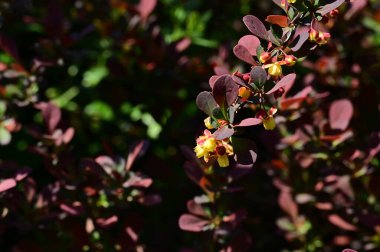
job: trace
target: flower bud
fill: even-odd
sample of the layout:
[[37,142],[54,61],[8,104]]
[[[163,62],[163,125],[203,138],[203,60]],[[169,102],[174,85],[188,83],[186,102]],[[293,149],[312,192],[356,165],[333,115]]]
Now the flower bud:
[[240,97],[244,100],[246,100],[251,96],[251,92],[248,88],[244,87],[240,87],[239,90],[239,95],[238,93],[239,97]]
[[217,161],[220,167],[228,167],[229,165],[229,160],[227,155],[222,155],[224,156],[219,156],[217,159]]
[[318,31],[312,28],[311,29],[309,33],[309,40],[313,42],[316,41],[316,40],[319,35]]
[[213,129],[213,127],[211,123],[211,119],[212,118],[208,117],[204,120],[204,123],[207,129]]
[[274,116],[268,116],[268,117],[263,119],[263,125],[266,130],[272,130],[276,127],[276,123],[273,117]]
[[263,109],[261,109],[256,113],[255,117],[259,119],[262,119],[266,117],[267,116],[267,112]]
[[273,93],[275,99],[277,99],[283,95],[285,91],[284,88],[280,87],[282,88],[280,88]]
[[331,37],[330,33],[327,33],[319,32],[318,36],[316,40],[316,41],[319,45],[323,45],[326,44]]
[[289,66],[293,66],[296,62],[296,57],[292,55],[287,55],[285,58],[286,65]]
[[248,81],[250,79],[250,75],[248,74],[244,74],[243,76],[243,80]]
[[330,11],[330,13],[329,13],[332,18],[334,18],[338,16],[339,14],[339,10],[337,9],[333,9],[335,10]]
[[282,68],[280,64],[276,62],[277,63],[272,64],[269,68],[268,70],[268,74],[271,75],[271,76],[276,78],[282,75]]
[[271,55],[267,52],[263,52],[260,56],[259,59],[261,63],[265,63],[271,59]]

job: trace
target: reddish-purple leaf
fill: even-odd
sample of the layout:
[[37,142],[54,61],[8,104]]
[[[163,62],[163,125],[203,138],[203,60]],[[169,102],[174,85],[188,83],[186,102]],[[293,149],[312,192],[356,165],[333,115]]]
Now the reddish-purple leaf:
[[31,168],[27,167],[24,167],[18,170],[17,171],[15,178],[16,181],[20,181],[27,177],[31,172]]
[[215,100],[213,94],[212,96],[211,92],[203,91],[197,96],[196,101],[198,108],[208,115],[212,115],[213,110],[217,107],[217,104]]
[[139,4],[136,7],[136,9],[139,13],[142,19],[146,19],[151,13],[154,9],[157,3],[157,0],[140,0]]
[[74,136],[75,132],[74,128],[70,127],[71,128],[68,128],[62,136],[62,139],[63,143],[67,144],[71,141]]
[[302,47],[309,38],[309,28],[307,27],[298,27],[296,31],[290,44],[290,48],[291,48],[293,52],[296,52],[302,48]]
[[40,109],[42,112],[42,113],[44,120],[47,125],[50,132],[54,132],[61,118],[61,111],[56,105],[51,102],[45,103],[46,102],[41,102],[36,105],[36,108]]
[[261,122],[263,121],[257,118],[246,118],[248,119],[244,119],[238,124],[233,126],[238,127],[244,127],[256,125],[263,123]]
[[346,1],[344,0],[337,0],[331,3],[321,7],[317,12],[318,13],[322,15],[326,15],[327,14],[331,11],[337,8]]
[[251,33],[256,36],[263,39],[268,40],[268,33],[263,23],[256,17],[252,15],[247,15],[243,17],[243,21],[246,26]]
[[221,128],[220,128],[216,131],[213,133],[213,137],[217,140],[222,140],[228,138],[234,134],[234,129],[227,127],[229,126],[225,126]]
[[212,90],[213,88],[213,87],[216,81],[220,76],[216,75],[212,75],[214,76],[211,76],[209,80],[209,84],[211,88]]
[[142,156],[146,151],[148,147],[149,144],[148,141],[144,140],[140,140],[132,144],[129,151],[125,168],[127,171],[130,170],[131,167],[134,162],[137,158]]
[[224,75],[215,81],[214,88],[213,87],[212,93],[216,102],[220,107],[224,107],[226,102],[226,105],[230,106],[236,99],[238,95],[239,86],[235,83],[230,75]]
[[349,223],[338,215],[336,214],[332,214],[328,216],[328,220],[334,225],[342,229],[350,231],[356,231],[357,229],[357,227]]
[[345,20],[349,20],[350,19],[363,9],[368,3],[368,0],[356,0],[351,2],[351,6],[349,10],[345,13],[345,17],[344,15]]
[[228,68],[224,66],[216,66],[215,68],[214,66],[214,71],[216,75],[220,76],[221,75],[228,74],[230,73]]
[[265,93],[267,94],[271,94],[278,90],[279,89],[285,86],[289,85],[293,85],[294,82],[296,78],[296,74],[292,73],[292,74],[287,75],[284,77],[278,82],[276,84],[272,89]]
[[253,83],[261,85],[265,83],[267,80],[267,74],[265,70],[260,66],[257,66],[252,69],[250,73],[250,77]]
[[127,180],[127,181],[123,183],[123,187],[127,188],[130,187],[139,187],[148,188],[153,182],[154,181],[150,178],[146,178],[136,175],[132,176]]
[[238,164],[245,165],[252,167],[255,162],[256,162],[257,156],[256,152],[257,148],[255,143],[252,140],[244,138],[237,137],[233,137],[232,140],[232,144],[234,151],[235,154],[234,159]]
[[257,47],[260,45],[260,41],[256,36],[250,35],[244,35],[238,42],[238,44],[244,46],[249,52],[252,56],[256,56]]
[[206,217],[207,215],[206,211],[205,211],[201,205],[197,203],[193,200],[189,200],[187,203],[187,208],[189,212],[193,214],[198,216],[202,216]]
[[356,250],[350,249],[345,249],[341,252],[358,252]]
[[81,202],[73,202],[75,203],[71,205],[63,204],[63,203],[59,205],[60,209],[67,213],[71,215],[77,216],[78,215],[83,211],[83,206],[79,203]]
[[180,217],[179,222],[179,227],[183,230],[193,232],[199,232],[203,231],[204,227],[209,224],[209,221],[189,214],[184,214]]
[[291,193],[288,191],[281,191],[278,200],[279,206],[293,219],[291,220],[296,220],[296,219],[298,215],[298,207],[294,200],[293,199]]
[[236,57],[245,62],[249,64],[254,65],[256,64],[252,56],[252,55],[248,49],[244,46],[240,44],[237,44],[233,49],[233,51]]
[[111,217],[106,219],[107,218],[100,218],[96,219],[96,223],[100,226],[104,228],[108,227],[114,224],[118,221],[118,217],[115,215]]
[[342,99],[336,101],[331,104],[329,111],[329,119],[330,127],[333,129],[345,130],[348,126],[351,119],[353,115],[353,106],[350,100],[346,99]]
[[275,24],[281,27],[287,27],[288,25],[288,20],[287,16],[279,15],[270,15],[264,20],[272,24]]
[[11,178],[10,179],[6,179],[0,182],[0,192],[2,192],[10,189],[16,186],[16,180]]

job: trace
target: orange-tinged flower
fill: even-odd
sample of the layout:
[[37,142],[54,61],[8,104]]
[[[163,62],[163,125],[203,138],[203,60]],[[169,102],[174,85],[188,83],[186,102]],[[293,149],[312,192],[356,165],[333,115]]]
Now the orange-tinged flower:
[[244,87],[240,87],[239,90],[239,97],[240,97],[244,100],[246,100],[250,97],[252,93],[248,88]]
[[259,58],[260,62],[265,63],[271,59],[271,55],[267,52],[263,52],[260,56]]
[[285,58],[286,65],[289,66],[293,66],[296,62],[296,57],[292,55],[287,55]]

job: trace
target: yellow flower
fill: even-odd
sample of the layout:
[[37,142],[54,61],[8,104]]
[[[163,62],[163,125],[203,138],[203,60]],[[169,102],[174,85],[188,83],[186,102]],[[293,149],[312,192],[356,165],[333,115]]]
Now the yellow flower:
[[200,158],[204,156],[206,152],[205,152],[204,148],[199,145],[197,145],[194,149],[195,152],[197,157]]
[[227,155],[222,155],[224,156],[219,156],[217,159],[217,161],[220,167],[228,167],[229,165],[229,160]]
[[276,62],[277,63],[271,64],[271,65],[268,70],[268,74],[272,76],[273,77],[278,77],[282,75],[282,68],[280,64]]
[[272,130],[276,127],[276,123],[273,117],[274,116],[269,116],[267,117],[263,119],[262,118],[263,125],[266,130]]
[[210,152],[214,151],[217,145],[215,139],[211,137],[212,138],[209,138],[204,142],[203,147],[209,152]]
[[296,0],[288,0],[289,3],[293,3],[292,4],[296,2]]
[[204,123],[206,127],[206,128],[211,129],[213,129],[213,126],[211,124],[211,119],[212,118],[208,117],[204,120]]

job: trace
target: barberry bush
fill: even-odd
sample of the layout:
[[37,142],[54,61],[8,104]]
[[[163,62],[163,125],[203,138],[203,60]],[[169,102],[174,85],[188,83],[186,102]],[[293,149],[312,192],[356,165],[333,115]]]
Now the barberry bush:
[[19,0],[0,2],[0,251],[170,251],[380,251],[380,193],[379,189],[380,111],[378,76],[380,53],[380,5],[374,0],[283,0],[263,1],[138,0],[80,1],[51,0],[47,2]]

